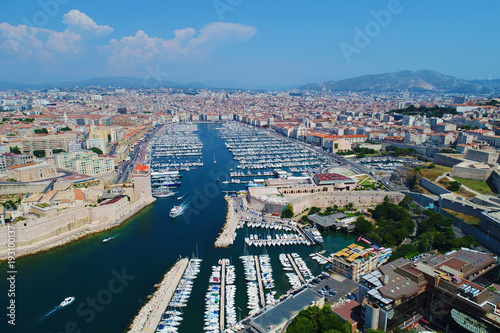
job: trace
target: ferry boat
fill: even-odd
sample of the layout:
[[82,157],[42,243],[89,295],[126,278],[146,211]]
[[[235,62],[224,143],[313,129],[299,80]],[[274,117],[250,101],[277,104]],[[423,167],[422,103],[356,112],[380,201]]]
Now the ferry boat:
[[318,243],[323,243],[324,240],[323,239],[321,235],[321,234],[316,227],[311,227],[313,228],[308,228],[304,229],[304,233],[305,231],[312,239]]
[[172,218],[174,218],[181,215],[184,212],[184,208],[181,206],[174,206],[170,212],[169,216]]
[[68,297],[64,299],[64,301],[60,303],[60,306],[63,307],[67,306],[74,302],[75,298],[75,297],[71,296],[73,297]]

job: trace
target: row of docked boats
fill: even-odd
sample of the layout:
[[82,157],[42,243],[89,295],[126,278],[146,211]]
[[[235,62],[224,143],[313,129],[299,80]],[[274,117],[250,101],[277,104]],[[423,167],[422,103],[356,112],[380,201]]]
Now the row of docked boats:
[[260,311],[259,298],[259,289],[257,281],[257,272],[254,257],[249,255],[240,256],[244,267],[245,274],[245,278],[247,282],[247,297],[248,299],[247,304],[247,308],[250,310],[249,315],[253,315]]
[[287,276],[289,282],[292,287],[293,291],[299,289],[302,285],[300,279],[296,273],[295,273],[291,263],[287,255],[283,253],[279,255],[279,259],[284,271],[286,271],[285,275]]
[[[280,230],[287,231],[291,231],[294,229],[293,228],[287,225],[278,222],[270,221],[272,222],[264,221],[247,221],[249,222],[246,222],[248,228],[258,228]],[[243,222],[245,222],[244,219]]]
[[220,333],[220,300],[221,286],[220,282],[221,274],[221,266],[212,266],[212,271],[211,275],[209,279],[209,283],[206,294],[205,301],[204,328],[203,326],[204,331],[212,333]]
[[221,259],[226,260],[225,271],[226,269],[225,276],[225,303],[226,301],[225,308],[225,328],[229,329],[234,326],[237,322],[236,308],[235,305],[236,287],[234,283],[236,279],[235,266],[230,264],[228,259]]
[[158,135],[151,140],[148,154],[152,169],[157,170],[190,170],[203,165],[202,154],[203,145],[201,142],[197,133],[197,125],[190,123],[173,123],[166,125],[163,135]]
[[300,234],[284,233],[274,235],[274,237],[268,234],[265,238],[261,235],[254,234],[250,234],[249,237],[245,237],[245,243],[250,246],[254,246],[258,247],[265,246],[274,246],[297,245],[311,245],[311,242]]
[[275,287],[272,273],[273,271],[271,266],[270,259],[269,255],[264,254],[259,256],[259,261],[261,276],[262,282],[265,289],[272,289]]
[[239,123],[229,122],[224,124],[220,130],[220,136],[225,142],[225,146],[232,154],[234,160],[238,162],[237,169],[264,169],[288,167],[301,167],[306,168],[322,164],[317,153],[306,149],[291,141],[286,141],[282,138],[273,136],[269,131],[248,126]]
[[292,253],[291,255],[293,260],[303,278],[307,281],[313,279],[313,276],[311,271],[307,266],[305,262],[300,256],[300,255],[296,253]]
[[174,333],[178,331],[178,328],[183,320],[182,313],[179,309],[187,306],[187,303],[191,294],[194,281],[199,273],[202,259],[194,258],[189,261],[189,262],[179,283],[168,305],[167,310],[163,313],[160,321],[156,329],[156,333]]

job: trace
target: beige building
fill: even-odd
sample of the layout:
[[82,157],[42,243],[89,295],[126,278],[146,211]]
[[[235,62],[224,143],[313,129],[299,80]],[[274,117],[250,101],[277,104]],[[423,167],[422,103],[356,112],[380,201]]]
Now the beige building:
[[348,278],[356,282],[359,282],[361,276],[374,270],[387,261],[393,249],[385,249],[381,251],[378,251],[372,248],[364,248],[356,244],[352,244],[347,247],[330,256],[329,260],[332,264],[331,270]]
[[55,155],[56,164],[60,168],[69,170],[88,175],[97,175],[114,171],[114,160],[110,157],[101,157],[90,151],[79,151],[81,152],[61,153]]
[[342,138],[338,138],[336,139],[329,139],[325,140],[324,146],[325,148],[333,153],[342,152],[351,150],[351,144],[349,140]]
[[43,135],[38,135],[31,137],[23,137],[20,149],[21,148],[24,153],[28,153],[32,154],[36,150],[57,149],[61,149],[65,151],[69,151],[69,147],[70,143],[76,141],[77,135],[76,133],[64,133],[66,134]]
[[17,181],[24,182],[36,181],[48,179],[53,178],[59,176],[54,166],[50,164],[46,163],[39,164],[31,163],[15,166],[10,166],[6,171],[7,177],[16,179]]

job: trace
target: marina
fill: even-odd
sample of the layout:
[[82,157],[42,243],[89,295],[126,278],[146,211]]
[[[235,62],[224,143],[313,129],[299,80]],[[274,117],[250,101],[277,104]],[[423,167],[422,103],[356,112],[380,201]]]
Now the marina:
[[[227,122],[219,129],[220,137],[224,140],[226,148],[230,151],[236,164],[234,173],[232,170],[231,176],[236,177],[245,176],[251,174],[251,170],[257,169],[293,168],[296,170],[305,170],[314,168],[322,164],[320,156],[304,148],[293,142],[283,140],[274,136],[268,131],[234,122]],[[273,170],[265,170],[262,172],[258,172],[256,176],[270,176],[274,175]],[[240,169],[240,172],[236,172],[236,169]]]
[[[198,134],[204,146],[202,158],[211,162],[188,172],[181,170],[172,170],[170,175],[182,180],[182,185],[177,187],[175,196],[162,198],[130,219],[115,230],[92,236],[53,251],[19,260],[18,265],[24,272],[20,277],[23,288],[19,290],[18,299],[27,299],[34,294],[50,303],[58,304],[66,297],[72,294],[77,300],[68,309],[76,309],[80,302],[106,288],[110,280],[117,274],[124,274],[129,280],[121,287],[125,291],[113,296],[113,301],[106,305],[90,324],[74,311],[60,311],[45,320],[35,323],[36,316],[48,310],[42,303],[28,303],[19,312],[20,321],[36,326],[35,331],[65,331],[61,324],[72,320],[84,331],[124,331],[132,322],[132,317],[142,318],[142,324],[147,323],[151,331],[155,331],[163,316],[166,325],[162,326],[163,331],[184,332],[204,332],[205,320],[216,317],[215,328],[220,331],[220,302],[221,289],[207,289],[222,284],[214,279],[207,284],[212,274],[212,266],[220,266],[221,257],[230,258],[239,258],[233,265],[235,269],[226,264],[224,296],[224,330],[231,326],[232,322],[258,313],[281,296],[293,289],[285,274],[296,272],[280,268],[280,253],[298,253],[314,275],[321,274],[321,267],[308,254],[326,249],[328,253],[333,253],[357,241],[353,236],[332,232],[321,232],[324,243],[307,245],[292,244],[285,246],[249,246],[244,242],[248,234],[261,234],[267,238],[267,234],[291,234],[300,233],[300,229],[276,217],[270,218],[251,211],[235,214],[236,228],[233,244],[223,249],[214,248],[214,243],[226,220],[228,208],[222,189],[223,185],[205,177],[210,172],[217,172],[221,180],[226,178],[223,173],[229,176],[232,158],[212,125],[200,124]],[[165,272],[178,268],[179,255],[185,258],[190,256],[197,243],[203,260],[196,282],[181,284],[186,291],[176,293],[175,301],[170,308],[169,293],[174,294],[180,282],[170,283],[171,289],[166,293],[168,282],[163,283],[161,296],[157,296],[153,287],[165,278]],[[263,272],[269,276],[261,267],[260,257],[263,253],[269,256],[262,263],[271,267],[274,287],[266,290],[262,278]],[[167,217],[172,207],[191,201],[190,205],[185,205],[185,213],[172,220]],[[215,296],[212,311],[207,313],[207,304],[199,306],[208,296]],[[57,291],[36,287],[37,284],[58,284]],[[210,187],[220,189],[214,194],[206,194],[205,189]],[[103,239],[114,236],[121,235],[103,245]],[[144,320],[153,317],[147,312],[157,312],[155,320]],[[240,201],[236,198],[233,205],[241,209]],[[94,271],[90,279],[85,271]],[[230,284],[232,274],[234,270],[234,283]],[[175,276],[180,281],[183,273]],[[213,163],[214,153],[218,163]],[[189,299],[185,298],[190,287]],[[258,275],[256,263],[260,266]]]
[[152,139],[149,145],[148,154],[146,159],[150,162],[150,166],[156,171],[162,171],[183,170],[188,171],[199,166],[203,166],[202,153],[203,146],[197,134],[197,125],[190,123],[174,123],[165,125],[162,135],[159,135]]

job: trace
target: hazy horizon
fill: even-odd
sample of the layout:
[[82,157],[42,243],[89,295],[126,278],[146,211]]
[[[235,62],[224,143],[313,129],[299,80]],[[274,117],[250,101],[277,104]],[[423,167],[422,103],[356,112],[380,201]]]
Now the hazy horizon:
[[157,78],[183,84],[217,82],[251,86],[290,86],[405,70],[432,70],[466,80],[500,79],[500,70],[497,59],[500,47],[496,33],[500,28],[495,16],[500,3],[489,3],[488,11],[474,3],[392,0],[375,3],[365,1],[353,3],[303,3],[217,0],[200,3],[191,0],[180,2],[151,1],[145,6],[132,1],[48,0],[4,3],[0,15],[0,43],[2,47],[0,81],[40,84],[108,77]]

